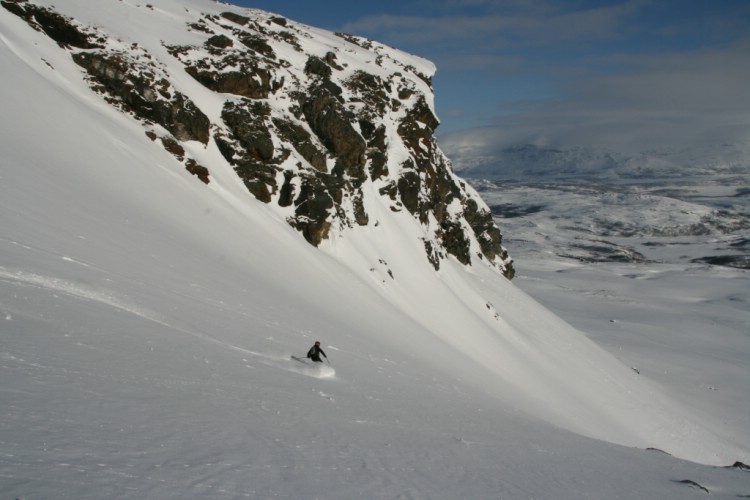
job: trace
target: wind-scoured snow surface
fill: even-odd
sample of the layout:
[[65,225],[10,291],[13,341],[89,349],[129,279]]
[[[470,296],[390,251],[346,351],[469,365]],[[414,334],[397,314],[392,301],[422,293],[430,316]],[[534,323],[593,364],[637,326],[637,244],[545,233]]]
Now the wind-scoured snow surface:
[[[427,260],[416,230],[384,206],[367,208],[378,221],[312,248],[273,210],[249,196],[231,170],[212,169],[212,182],[206,187],[145,135],[142,124],[114,109],[86,86],[81,69],[51,40],[5,10],[0,10],[0,110],[0,489],[7,498],[695,498],[706,495],[696,484],[726,498],[750,494],[749,472],[725,466],[749,461],[747,436],[723,428],[720,412],[699,412],[669,393],[669,385],[639,374],[500,276],[495,268],[445,261],[437,273]],[[192,12],[244,11],[230,6],[192,0],[179,2],[155,1],[151,7],[125,1],[67,2],[65,12],[128,43],[137,42],[171,66],[160,40],[181,36]],[[289,358],[301,354],[320,339],[331,363],[310,367]],[[190,153],[210,168],[223,162],[216,148],[195,144]],[[175,84],[189,95],[205,94],[187,75]],[[309,28],[310,37],[331,35]]]

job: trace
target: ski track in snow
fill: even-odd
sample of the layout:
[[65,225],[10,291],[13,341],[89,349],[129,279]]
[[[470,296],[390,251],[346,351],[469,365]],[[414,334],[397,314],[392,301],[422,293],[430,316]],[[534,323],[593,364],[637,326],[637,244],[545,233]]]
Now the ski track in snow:
[[256,361],[268,366],[320,379],[329,379],[335,377],[335,369],[328,365],[306,365],[290,358],[288,354],[266,354],[239,347],[222,341],[208,335],[178,327],[158,318],[157,314],[116,296],[113,292],[97,289],[55,277],[39,275],[35,273],[17,270],[13,271],[0,266],[0,280],[17,285],[30,286],[73,297],[103,304],[169,328],[198,338],[215,345],[242,353],[252,355]]
[[163,323],[156,319],[154,314],[119,298],[113,293],[103,290],[99,290],[91,288],[59,278],[40,275],[36,273],[18,270],[13,271],[0,266],[0,279],[8,282],[40,288],[69,295],[75,297],[101,303],[152,321]]

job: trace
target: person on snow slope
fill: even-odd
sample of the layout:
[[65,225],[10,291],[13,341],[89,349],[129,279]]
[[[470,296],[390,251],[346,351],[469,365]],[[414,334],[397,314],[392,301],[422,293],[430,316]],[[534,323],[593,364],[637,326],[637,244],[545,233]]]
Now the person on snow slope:
[[320,347],[320,341],[316,341],[314,345],[310,349],[307,354],[307,358],[309,358],[315,362],[322,362],[321,355],[327,359],[327,356],[324,352]]

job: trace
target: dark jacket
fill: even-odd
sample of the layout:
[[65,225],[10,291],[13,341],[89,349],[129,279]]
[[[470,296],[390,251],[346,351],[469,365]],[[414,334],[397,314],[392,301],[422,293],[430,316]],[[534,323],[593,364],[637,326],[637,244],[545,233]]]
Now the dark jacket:
[[323,350],[317,345],[313,345],[310,349],[307,354],[307,357],[312,359],[313,361],[318,362],[323,362],[319,355],[322,355],[327,358],[327,357]]

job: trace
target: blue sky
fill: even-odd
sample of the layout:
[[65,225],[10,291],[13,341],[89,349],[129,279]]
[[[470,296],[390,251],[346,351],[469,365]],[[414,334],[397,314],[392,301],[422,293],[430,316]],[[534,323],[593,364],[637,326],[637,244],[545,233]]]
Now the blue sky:
[[496,130],[499,143],[546,141],[551,144],[597,143],[628,148],[635,141],[680,141],[680,137],[727,134],[745,136],[750,129],[750,1],[746,0],[412,0],[363,2],[335,0],[233,0],[235,4],[267,10],[316,27],[362,35],[432,60],[439,68],[434,80],[437,110],[441,121],[438,135],[458,134],[479,128]]

